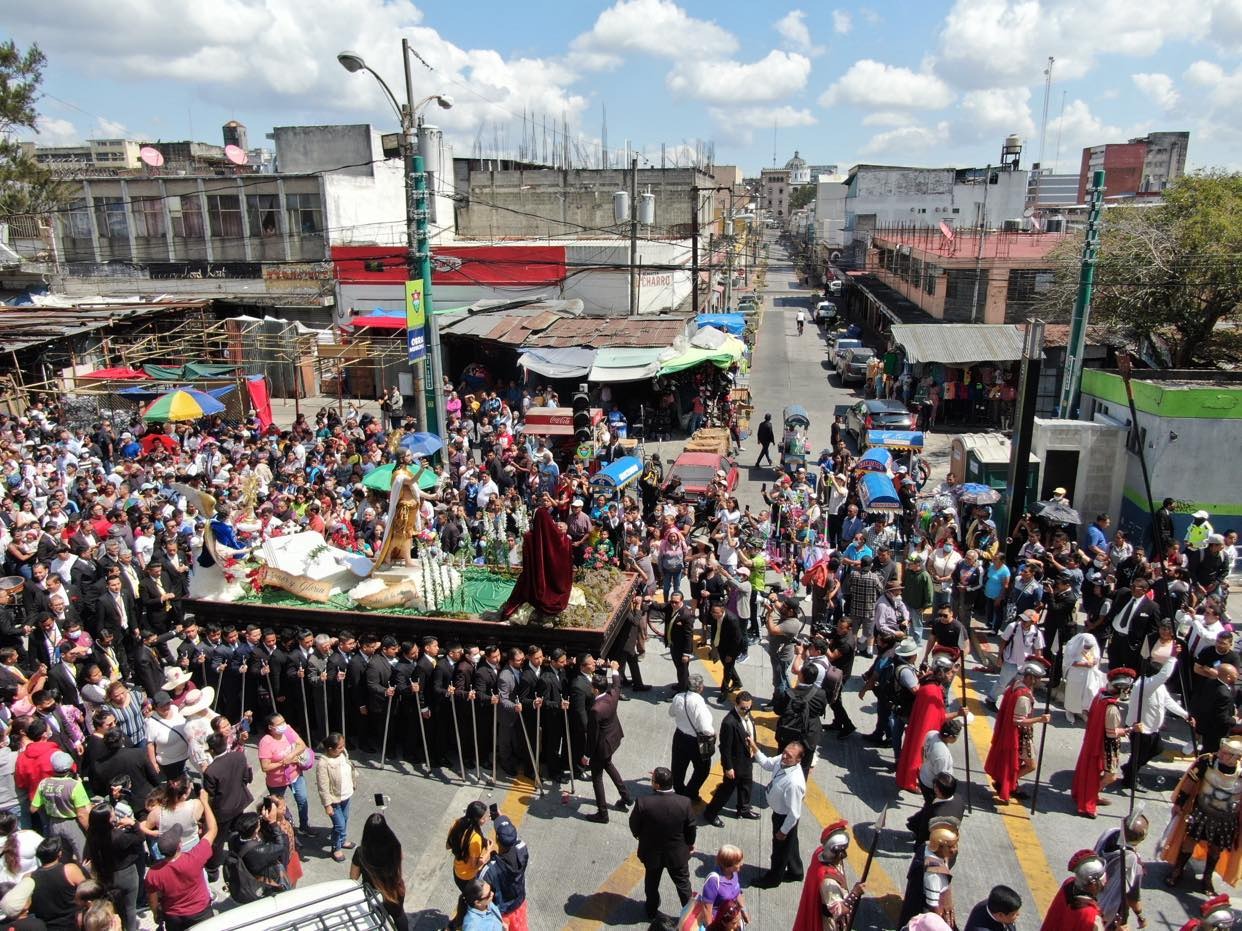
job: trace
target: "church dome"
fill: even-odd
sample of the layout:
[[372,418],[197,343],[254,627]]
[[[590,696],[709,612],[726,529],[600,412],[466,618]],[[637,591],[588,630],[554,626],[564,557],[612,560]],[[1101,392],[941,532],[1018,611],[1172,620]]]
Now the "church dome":
[[805,160],[801,159],[798,151],[796,150],[793,157],[786,163],[785,168],[789,170],[795,170],[805,168],[807,164]]

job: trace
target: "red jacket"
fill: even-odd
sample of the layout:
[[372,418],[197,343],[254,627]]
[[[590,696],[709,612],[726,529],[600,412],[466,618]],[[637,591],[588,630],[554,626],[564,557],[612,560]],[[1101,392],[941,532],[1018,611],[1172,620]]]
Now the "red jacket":
[[55,772],[51,764],[52,755],[61,751],[61,746],[50,740],[40,740],[27,745],[19,754],[16,762],[14,780],[16,787],[25,791],[32,801],[39,784],[43,778],[54,775]]

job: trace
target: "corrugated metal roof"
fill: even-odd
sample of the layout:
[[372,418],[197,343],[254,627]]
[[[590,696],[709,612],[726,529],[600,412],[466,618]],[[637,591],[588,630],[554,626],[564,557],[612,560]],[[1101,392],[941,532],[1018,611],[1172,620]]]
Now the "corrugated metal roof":
[[100,329],[136,318],[172,311],[201,309],[207,305],[202,301],[171,301],[167,302],[101,303],[85,303],[70,307],[30,305],[0,305],[0,351],[11,352]]
[[639,317],[562,319],[553,324],[541,333],[528,337],[524,344],[528,347],[552,347],[556,348],[578,346],[598,349],[607,348],[660,348],[672,345],[675,339],[685,334],[686,322],[682,318],[651,317]]
[[1013,361],[1021,358],[1023,350],[1023,333],[1018,326],[1006,324],[937,324],[893,324],[891,330],[894,341],[905,349],[908,360],[913,363],[935,362],[953,365],[993,361]]

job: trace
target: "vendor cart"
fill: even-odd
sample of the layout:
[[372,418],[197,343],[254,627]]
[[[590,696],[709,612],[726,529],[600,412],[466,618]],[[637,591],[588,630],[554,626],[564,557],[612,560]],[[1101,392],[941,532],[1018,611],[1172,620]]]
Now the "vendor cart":
[[810,451],[809,437],[810,417],[801,405],[791,405],[783,409],[784,432],[781,440],[780,459],[782,469],[791,475],[806,467],[808,455]]

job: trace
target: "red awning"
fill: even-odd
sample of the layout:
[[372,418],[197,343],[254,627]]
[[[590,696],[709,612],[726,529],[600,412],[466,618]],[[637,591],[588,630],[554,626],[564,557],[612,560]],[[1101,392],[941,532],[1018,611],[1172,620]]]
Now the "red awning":
[[131,379],[138,380],[151,378],[145,372],[126,367],[114,367],[97,370],[77,377],[104,380],[122,380]]
[[405,317],[374,314],[356,317],[351,320],[351,325],[358,327],[364,327],[382,330],[402,330],[406,328]]

